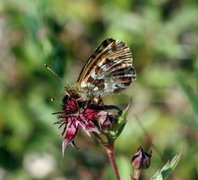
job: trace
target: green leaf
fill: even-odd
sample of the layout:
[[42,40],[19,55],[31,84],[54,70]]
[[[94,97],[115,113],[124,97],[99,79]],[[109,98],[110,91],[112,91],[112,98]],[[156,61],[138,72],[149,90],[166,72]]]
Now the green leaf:
[[173,171],[178,164],[181,158],[181,154],[180,153],[176,155],[175,156],[171,161],[166,163],[164,167],[160,170],[157,171],[153,177],[151,177],[151,180],[163,180],[167,178]]
[[113,139],[115,139],[120,135],[123,130],[125,126],[127,121],[126,120],[128,115],[129,109],[131,105],[131,99],[127,107],[122,111],[120,113],[118,116],[117,120],[117,124],[114,129],[110,132]]
[[122,124],[118,127],[116,131],[112,131],[111,135],[112,133],[113,135],[113,139],[116,139],[118,136],[119,138],[119,136],[123,130],[126,124],[125,122],[124,124]]
[[129,109],[131,105],[131,99],[127,107],[122,111],[118,117],[118,121],[117,122],[118,124],[122,124],[126,123],[126,120],[128,115]]

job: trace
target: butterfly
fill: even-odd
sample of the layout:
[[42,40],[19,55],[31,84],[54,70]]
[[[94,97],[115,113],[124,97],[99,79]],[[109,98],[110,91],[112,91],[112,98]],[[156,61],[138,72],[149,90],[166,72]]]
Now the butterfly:
[[104,40],[88,59],[81,71],[77,80],[76,86],[77,87],[73,89],[67,86],[65,90],[70,94],[76,95],[78,94],[81,98],[86,99],[90,99],[94,97],[101,97],[107,94],[111,94],[116,93],[129,86],[132,82],[136,80],[136,74],[135,70],[133,66],[133,61],[132,54],[128,46],[123,42],[112,38],[108,38]]
[[74,139],[77,133],[79,128],[83,129],[87,133],[93,132],[97,133],[102,132],[103,134],[103,127],[105,127],[104,129],[113,127],[112,125],[117,116],[108,111],[115,110],[120,111],[120,109],[113,105],[103,105],[101,97],[107,94],[111,94],[116,93],[124,89],[132,83],[136,78],[136,73],[132,61],[132,54],[128,46],[124,42],[110,38],[106,38],[87,60],[80,73],[75,86],[74,87],[68,86],[65,87],[65,91],[66,93],[62,101],[62,111],[54,113],[52,114],[58,114],[58,119],[61,119],[56,123],[61,125],[60,127],[64,126],[62,133],[61,133],[64,138],[62,145],[63,155],[65,149],[67,145],[71,143],[75,147]]

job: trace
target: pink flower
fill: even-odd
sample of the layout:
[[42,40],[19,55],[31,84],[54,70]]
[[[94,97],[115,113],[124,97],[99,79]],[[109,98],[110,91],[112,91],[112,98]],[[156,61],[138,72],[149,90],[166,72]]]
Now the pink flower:
[[76,97],[69,96],[65,95],[62,102],[62,110],[61,112],[53,113],[54,114],[61,114],[57,117],[60,119],[56,124],[60,124],[60,127],[64,126],[63,130],[61,134],[64,138],[63,142],[62,143],[62,152],[64,156],[65,147],[66,149],[67,145],[71,143],[74,147],[75,146],[74,141],[74,139],[77,133],[79,128],[80,128],[84,131],[85,131],[89,136],[90,132],[94,132],[99,133],[98,129],[99,125],[103,124],[107,124],[111,123],[111,118],[110,114],[106,111],[104,110],[104,106],[100,106],[98,105],[92,104],[88,101],[83,101]]

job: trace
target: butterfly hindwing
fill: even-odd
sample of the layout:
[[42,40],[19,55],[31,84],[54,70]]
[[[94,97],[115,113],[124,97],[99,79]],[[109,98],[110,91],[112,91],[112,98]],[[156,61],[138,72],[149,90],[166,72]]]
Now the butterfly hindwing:
[[77,81],[79,86],[82,91],[92,95],[93,96],[101,96],[105,94],[117,92],[125,88],[131,84],[136,78],[136,74],[134,68],[132,64],[132,55],[127,45],[119,40],[115,40],[111,38],[107,38],[109,39],[104,40],[101,44],[94,52],[90,57],[82,69],[82,70]]

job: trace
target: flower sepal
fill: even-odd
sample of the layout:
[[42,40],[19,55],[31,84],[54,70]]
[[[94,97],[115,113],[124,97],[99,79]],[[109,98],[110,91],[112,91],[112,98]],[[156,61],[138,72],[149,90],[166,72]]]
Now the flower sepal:
[[116,120],[112,129],[110,132],[110,134],[111,138],[115,140],[115,139],[119,137],[119,136],[122,132],[127,122],[127,118],[128,114],[131,104],[131,99],[130,101],[125,109],[120,111],[118,114],[118,117],[117,115]]

